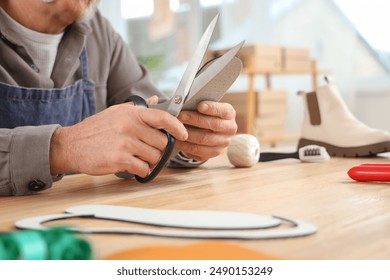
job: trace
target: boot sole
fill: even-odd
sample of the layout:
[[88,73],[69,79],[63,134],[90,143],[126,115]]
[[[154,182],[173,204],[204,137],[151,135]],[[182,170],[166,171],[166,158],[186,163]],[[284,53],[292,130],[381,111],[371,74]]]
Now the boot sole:
[[390,152],[390,141],[372,144],[363,146],[347,147],[342,147],[336,146],[323,142],[301,138],[298,143],[298,149],[305,146],[310,145],[316,145],[325,147],[329,155],[335,157],[369,157],[374,156],[380,153]]

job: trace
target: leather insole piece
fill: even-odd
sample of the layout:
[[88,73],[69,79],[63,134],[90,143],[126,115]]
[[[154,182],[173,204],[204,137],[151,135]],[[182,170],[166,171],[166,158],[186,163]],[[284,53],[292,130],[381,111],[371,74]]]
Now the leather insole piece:
[[273,216],[266,216],[249,213],[214,211],[188,210],[159,210],[119,206],[101,205],[85,205],[70,208],[65,211],[68,213],[41,216],[24,219],[16,222],[16,227],[20,229],[31,229],[40,230],[48,228],[42,224],[52,221],[79,217],[111,220],[158,226],[160,228],[122,228],[118,227],[114,228],[88,228],[86,229],[76,228],[71,229],[81,233],[103,233],[148,235],[164,237],[207,239],[263,239],[296,237],[314,234],[318,229],[314,226],[301,221],[294,220]]

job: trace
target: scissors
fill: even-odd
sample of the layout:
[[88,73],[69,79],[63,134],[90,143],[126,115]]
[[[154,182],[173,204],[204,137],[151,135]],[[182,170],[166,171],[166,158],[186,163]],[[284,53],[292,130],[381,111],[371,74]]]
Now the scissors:
[[[241,71],[242,67],[242,62],[235,56],[245,42],[241,42],[220,57],[216,58],[202,67],[201,65],[207,50],[219,16],[218,14],[211,22],[202,36],[197,48],[186,69],[172,98],[164,103],[149,105],[142,97],[135,95],[129,97],[125,102],[130,102],[134,105],[146,108],[154,108],[166,111],[174,116],[178,116],[182,109],[189,110],[196,110],[196,106],[200,101],[207,100],[219,101],[227,90],[236,79]],[[147,177],[142,177],[135,175],[136,180],[142,183],[146,183],[154,179],[162,169],[170,158],[175,146],[175,138],[166,131],[161,129],[167,136],[168,142],[166,147],[158,163]],[[128,177],[128,172],[121,172],[116,174],[120,177]]]

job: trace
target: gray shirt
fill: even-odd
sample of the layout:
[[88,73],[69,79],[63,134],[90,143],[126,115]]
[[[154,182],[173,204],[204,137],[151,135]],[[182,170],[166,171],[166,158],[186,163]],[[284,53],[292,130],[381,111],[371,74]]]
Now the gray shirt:
[[[79,56],[82,50],[86,46],[88,59],[89,77],[96,85],[95,94],[97,111],[101,111],[111,105],[123,103],[129,95],[139,95],[145,98],[155,95],[159,96],[159,102],[167,98],[153,85],[145,68],[137,62],[135,57],[126,44],[102,15],[98,12],[90,21],[82,23],[77,22],[67,27],[59,45],[58,50],[51,77],[41,74],[35,64],[32,56],[23,45],[22,40],[9,31],[10,20],[0,14],[0,83],[24,87],[43,88],[63,88],[76,82],[81,77]],[[31,194],[51,187],[54,179],[50,173],[49,150],[51,137],[58,125],[33,126],[20,127],[13,129],[0,129],[0,195],[20,195]]]
[[8,27],[7,31],[10,37],[16,37],[20,38],[21,42],[31,55],[34,59],[34,63],[38,66],[40,73],[46,75],[44,76],[50,77],[52,72],[59,44],[62,38],[63,33],[57,34],[47,34],[34,31],[23,26],[6,14],[6,13],[0,6],[0,16],[5,18]]

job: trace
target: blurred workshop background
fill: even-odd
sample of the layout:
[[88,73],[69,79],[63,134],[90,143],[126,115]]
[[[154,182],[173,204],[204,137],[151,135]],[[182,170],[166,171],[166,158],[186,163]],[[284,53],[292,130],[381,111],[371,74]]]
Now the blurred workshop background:
[[[303,118],[303,100],[297,95],[297,91],[313,91],[316,87],[324,85],[324,74],[333,78],[350,110],[359,120],[372,127],[390,131],[390,28],[390,2],[381,0],[144,0],[119,0],[115,1],[101,0],[100,10],[111,22],[115,29],[119,32],[138,58],[151,72],[154,81],[162,91],[170,94],[174,91],[203,31],[214,16],[219,13],[220,19],[212,40],[208,56],[211,57],[243,40],[246,42],[240,54],[244,64],[244,71],[228,92],[225,99],[236,107],[240,132],[247,132],[258,135],[261,144],[277,145],[298,140]],[[256,99],[247,98],[251,93]]]

